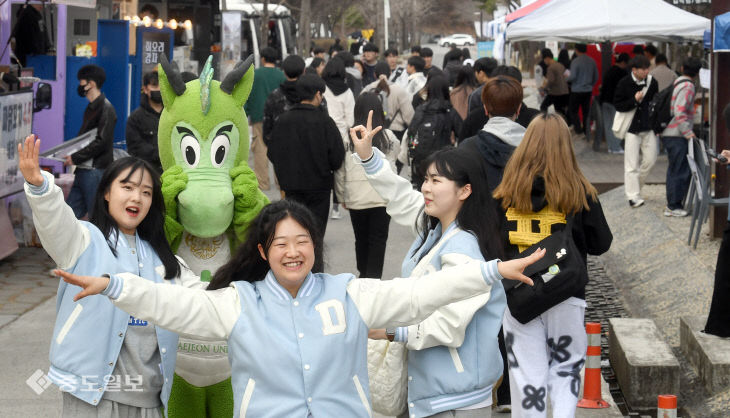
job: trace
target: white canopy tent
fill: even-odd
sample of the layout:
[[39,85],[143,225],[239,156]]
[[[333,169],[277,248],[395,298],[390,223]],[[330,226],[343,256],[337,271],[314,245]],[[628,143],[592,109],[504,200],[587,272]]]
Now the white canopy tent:
[[666,42],[689,41],[702,41],[704,31],[710,29],[711,23],[709,19],[687,12],[661,0],[551,0],[525,16],[509,23],[506,30],[507,41],[512,42],[525,40],[597,43],[608,41],[616,42],[637,40]]

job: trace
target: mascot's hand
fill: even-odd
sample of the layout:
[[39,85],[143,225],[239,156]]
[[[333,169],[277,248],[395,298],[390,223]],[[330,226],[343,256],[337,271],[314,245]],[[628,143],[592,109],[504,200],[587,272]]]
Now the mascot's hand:
[[234,229],[238,242],[244,242],[248,228],[251,222],[258,214],[263,207],[269,203],[268,199],[259,188],[255,174],[245,162],[230,170],[234,199],[234,215],[233,219]]
[[163,172],[161,178],[163,198],[166,210],[165,223],[165,233],[168,241],[175,252],[182,236],[183,226],[178,222],[177,205],[178,207],[177,197],[187,186],[188,179],[187,175],[180,166],[173,166]]

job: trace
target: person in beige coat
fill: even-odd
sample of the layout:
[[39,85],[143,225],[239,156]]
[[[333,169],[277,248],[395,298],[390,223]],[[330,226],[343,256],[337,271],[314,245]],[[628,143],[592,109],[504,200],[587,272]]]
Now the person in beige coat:
[[[386,202],[369,183],[362,165],[346,155],[343,165],[335,173],[335,192],[340,203],[349,210],[352,225],[355,238],[356,264],[360,277],[378,278],[382,276],[384,258],[389,229],[390,217],[386,212]],[[354,109],[354,125],[365,125],[369,111],[373,112],[373,124],[383,127],[384,114],[380,99],[376,93],[363,93],[357,99]],[[384,129],[375,135],[373,140],[376,147],[382,151],[393,168],[400,145],[395,135],[389,129]],[[344,143],[345,149],[352,151],[353,146],[349,137]]]

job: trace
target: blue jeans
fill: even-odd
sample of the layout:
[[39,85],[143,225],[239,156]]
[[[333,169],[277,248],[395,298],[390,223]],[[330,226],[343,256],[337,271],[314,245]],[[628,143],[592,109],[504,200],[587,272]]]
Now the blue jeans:
[[603,120],[604,131],[609,152],[610,151],[618,151],[622,150],[619,139],[615,136],[612,130],[613,122],[616,113],[616,109],[612,103],[605,102],[601,103],[601,107]]
[[666,185],[667,207],[670,209],[681,209],[683,201],[687,193],[691,179],[691,174],[687,160],[688,146],[689,141],[683,137],[662,137],[662,141],[667,152],[668,158],[668,166],[666,178]]
[[83,218],[87,213],[91,215],[93,208],[98,186],[104,171],[99,169],[88,169],[76,168],[74,182],[67,198],[67,203],[72,209],[77,219]]

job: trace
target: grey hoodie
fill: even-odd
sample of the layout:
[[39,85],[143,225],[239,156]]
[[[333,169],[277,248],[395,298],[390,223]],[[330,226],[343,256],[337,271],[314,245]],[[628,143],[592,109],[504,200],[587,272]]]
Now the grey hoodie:
[[492,134],[511,146],[516,147],[520,144],[526,130],[525,128],[514,121],[505,117],[494,116],[496,117],[490,117],[483,129],[485,131]]

